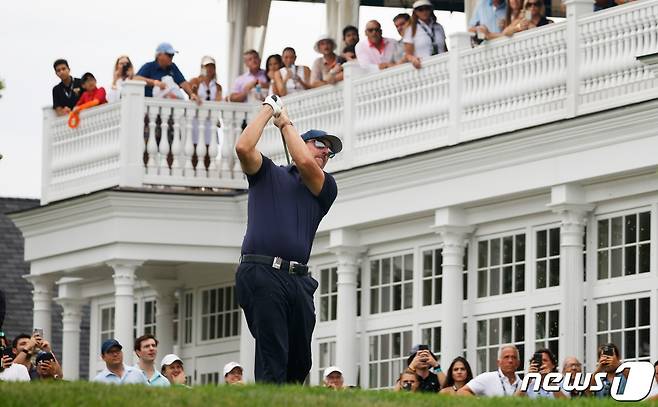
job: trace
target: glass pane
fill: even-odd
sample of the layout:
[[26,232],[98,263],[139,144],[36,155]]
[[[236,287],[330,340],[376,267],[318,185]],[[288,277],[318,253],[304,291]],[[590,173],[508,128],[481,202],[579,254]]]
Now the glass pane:
[[536,339],[542,339],[546,338],[546,313],[544,312],[539,312],[535,314],[535,325]]
[[602,304],[598,304],[597,307],[597,312],[598,320],[597,331],[601,332],[602,331],[607,331],[608,329],[608,306],[607,302]]
[[500,245],[501,243],[499,238],[497,239],[492,239],[490,242],[490,265],[499,265],[500,263]]
[[637,327],[636,314],[636,299],[631,299],[633,300],[628,300],[624,301],[624,327],[626,328]]
[[616,246],[621,245],[623,241],[622,238],[623,233],[622,222],[622,217],[616,217],[611,219],[611,246]]
[[390,337],[389,333],[384,335],[380,335],[380,360],[383,359],[389,359],[391,354],[390,347]]
[[209,305],[209,313],[213,314],[217,312],[217,289],[212,289],[214,290],[210,290]]
[[379,285],[379,260],[375,260],[370,262],[370,284],[371,286],[375,286]]
[[507,236],[502,239],[503,247],[503,264],[513,263],[513,237],[511,236]]
[[483,297],[487,296],[487,283],[488,285],[487,276],[487,270],[485,269],[483,270],[478,270],[478,297]]
[[323,321],[327,321],[328,319],[329,305],[329,301],[328,297],[321,297],[320,300],[320,320]]
[[525,234],[520,234],[515,236],[515,245],[516,243],[515,252],[515,258],[516,262],[520,262],[525,260]]
[[442,249],[436,249],[434,252],[434,260],[435,258],[434,265],[434,274],[437,275],[442,275],[442,266],[443,264]]
[[379,289],[371,289],[370,294],[370,313],[372,314],[379,313]]
[[337,268],[333,267],[335,268],[331,268],[330,275],[330,292],[335,293],[337,292]]
[[494,269],[491,269],[490,278],[490,295],[499,295],[500,293],[500,269],[496,268],[492,268]]
[[[622,301],[615,301],[610,303],[610,313],[611,329],[613,330],[617,329],[621,329],[622,325]],[[616,342],[617,344],[620,342]]]
[[373,363],[369,365],[369,388],[377,388],[379,387],[377,381],[378,376],[377,371],[377,367],[378,365]]
[[430,346],[433,342],[431,338],[431,329],[429,328],[425,328],[421,330],[421,343],[426,344],[430,344]]
[[482,241],[478,242],[478,268],[488,267],[488,241],[484,240],[486,241]]
[[202,296],[202,315],[204,315],[208,313],[209,306],[208,303],[209,295],[208,291],[203,291]]
[[[524,328],[525,330],[525,321],[523,315],[518,315],[514,317],[515,326],[514,327],[514,342],[520,342],[524,341],[525,335]],[[519,344],[520,355],[523,355],[522,347]]]
[[476,344],[478,347],[487,345],[487,340],[486,336],[487,332],[486,320],[484,321],[478,321],[477,324],[477,339]]
[[381,312],[389,312],[391,309],[390,286],[385,286],[381,288]]
[[639,246],[639,273],[646,273],[650,271],[650,244],[643,244]]
[[638,341],[639,345],[638,350],[638,357],[648,357],[650,354],[650,331],[647,327],[647,329],[642,329],[638,331]]
[[514,291],[516,292],[520,292],[524,291],[525,287],[525,266],[522,264],[515,266],[515,287]]
[[610,341],[618,346],[622,343],[622,332],[620,331],[616,331],[618,332],[611,332],[610,335]]
[[542,261],[537,261],[536,266],[536,288],[538,289],[545,288],[547,284],[547,264],[546,260],[540,260]]
[[439,277],[434,279],[434,304],[440,304],[442,301],[442,277]]
[[463,300],[467,300],[468,298],[468,275],[467,273],[463,273],[462,289],[463,291]]
[[608,252],[609,251],[605,250],[603,251],[599,251],[598,254],[597,258],[598,272],[598,279],[605,279],[609,278],[608,267]]
[[629,275],[636,274],[636,246],[624,247],[624,274]]
[[331,302],[330,300],[331,308],[330,319],[333,320],[335,320],[337,315],[337,295],[335,294],[331,296]]
[[382,270],[381,285],[390,283],[391,279],[391,258],[381,259],[381,266]]
[[624,331],[624,342],[622,354],[624,359],[632,359],[637,357],[636,354],[637,351],[636,346],[636,331],[634,330]]
[[393,305],[392,310],[401,310],[402,308],[402,286],[400,285],[394,285],[393,288]]
[[552,287],[557,286],[559,286],[560,282],[560,270],[559,263],[560,265],[560,260],[559,258],[555,258],[550,260],[550,266],[549,281],[548,285]]
[[411,331],[404,331],[403,334],[403,345],[402,343],[404,353],[406,354],[410,353],[410,352],[412,345],[411,346],[412,335]]
[[497,364],[498,349],[494,347],[495,348],[490,348],[488,351],[488,363],[490,367],[490,369],[495,367]]
[[554,338],[559,336],[559,311],[555,310],[549,312],[548,327],[548,335],[549,337]]
[[489,322],[489,344],[487,345],[495,345],[499,343],[500,333],[500,326],[499,328],[500,320],[496,318],[494,319],[490,319]]
[[392,336],[391,357],[392,358],[399,358],[401,355],[401,337],[400,333],[393,333]]
[[477,374],[479,374],[483,372],[488,371],[487,360],[487,353],[486,349],[482,349],[477,351]]
[[646,298],[640,298],[638,301],[639,325],[640,326],[648,326],[650,323],[650,300],[647,296]]
[[226,289],[226,300],[225,297],[225,289],[218,289],[217,308],[218,312],[224,311],[230,309],[230,297],[228,297],[228,295],[229,289]]
[[[378,360],[379,350],[379,337],[375,335],[376,336],[371,336],[369,339],[369,347],[370,351],[369,358],[370,361],[374,361]],[[322,365],[325,366],[327,365]]]
[[542,231],[537,231],[536,236],[536,258],[542,258],[546,257],[548,252],[547,247],[547,230],[540,230]]
[[407,280],[412,280],[413,278],[413,256],[412,254],[408,254],[404,256],[404,279]]
[[423,277],[428,277],[432,276],[432,269],[433,271],[432,262],[432,251],[426,251],[424,252],[423,253]]
[[650,212],[644,212],[639,215],[639,241],[646,241],[650,240]]
[[625,237],[625,242],[627,244],[636,242],[637,224],[637,217],[634,213],[633,215],[629,215],[625,216],[624,220],[625,231],[624,229]]
[[609,246],[609,236],[608,225],[609,223],[607,219],[598,221],[598,248],[604,248]]
[[506,317],[502,319],[502,330],[501,328],[502,336],[501,343],[508,343],[512,342],[512,317]]
[[609,342],[608,338],[608,334],[598,334],[597,337],[597,347],[598,347]]
[[622,275],[622,248],[616,248],[611,250],[611,266],[610,264],[611,277],[618,277]]
[[559,256],[560,254],[560,229],[558,228],[552,228],[554,229],[550,229],[550,246],[549,256]]
[[380,386],[385,387],[389,385],[390,378],[391,376],[389,370],[389,362],[385,362],[380,364]]
[[402,278],[402,257],[400,256],[396,256],[394,257],[393,258],[393,282],[400,282]]
[[513,290],[513,271],[512,266],[507,266],[503,268],[503,281],[502,286],[503,284],[502,290],[504,294],[511,293]]
[[432,303],[432,279],[427,279],[423,281],[423,304],[424,306],[433,304]]

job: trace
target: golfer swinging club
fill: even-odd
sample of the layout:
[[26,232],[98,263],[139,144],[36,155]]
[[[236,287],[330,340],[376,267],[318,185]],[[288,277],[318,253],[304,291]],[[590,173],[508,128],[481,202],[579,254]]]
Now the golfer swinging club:
[[[250,331],[255,339],[255,378],[257,382],[282,383],[303,383],[311,367],[311,338],[315,323],[313,295],[319,283],[308,274],[307,264],[316,230],[321,220],[329,210],[337,195],[337,187],[334,178],[323,170],[329,158],[343,149],[339,138],[319,130],[310,130],[300,136],[287,115],[278,97],[274,94],[266,99],[261,110],[244,130],[236,143],[236,152],[249,183],[247,230],[243,241],[241,261],[236,274],[236,291],[239,304],[243,308]],[[271,117],[282,134],[294,161],[289,166],[277,166],[255,148],[264,129]]]

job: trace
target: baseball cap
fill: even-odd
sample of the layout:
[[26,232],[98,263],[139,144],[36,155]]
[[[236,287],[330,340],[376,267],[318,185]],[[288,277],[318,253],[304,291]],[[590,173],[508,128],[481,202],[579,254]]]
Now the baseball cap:
[[430,0],[418,0],[413,3],[413,7],[412,8],[414,9],[425,6],[428,6],[433,8],[433,6]]
[[224,375],[225,376],[229,373],[235,368],[238,367],[243,370],[244,370],[242,366],[239,363],[235,362],[230,362],[226,364],[223,369]]
[[165,367],[163,366],[168,366],[177,361],[178,361],[182,364],[184,363],[183,362],[177,355],[173,354],[166,354],[161,361],[161,368]]
[[216,65],[216,62],[214,58],[210,56],[203,56],[201,62],[201,66],[205,66],[209,64],[213,64]]
[[326,379],[331,373],[336,372],[341,373],[339,374],[343,375],[343,372],[339,367],[335,366],[329,366],[331,367],[327,367],[324,371],[323,377]]
[[300,135],[305,142],[312,139],[325,140],[330,144],[330,150],[335,154],[341,152],[343,147],[341,140],[337,136],[328,134],[326,131],[312,129]]
[[325,40],[329,40],[331,41],[333,45],[333,49],[331,50],[335,51],[337,46],[335,40],[327,34],[324,34],[319,36],[315,43],[314,48],[315,52],[320,53],[319,46],[318,46],[320,41]]
[[51,352],[39,351],[36,357],[35,363],[37,364],[43,361],[53,360],[54,359],[54,355]]
[[103,342],[101,348],[101,354],[105,354],[106,353],[113,347],[117,347],[122,350],[122,345],[115,339],[111,338],[113,339],[108,339]]
[[156,54],[162,53],[169,54],[174,54],[179,52],[175,50],[171,44],[167,42],[163,42],[158,45],[156,49]]

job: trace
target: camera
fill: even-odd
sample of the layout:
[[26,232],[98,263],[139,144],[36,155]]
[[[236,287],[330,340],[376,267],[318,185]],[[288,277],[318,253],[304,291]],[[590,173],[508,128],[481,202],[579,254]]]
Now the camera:
[[132,68],[132,64],[129,62],[128,62],[122,67],[121,76],[124,80],[125,79],[128,77],[128,71]]
[[542,364],[542,362],[543,356],[541,352],[535,352],[532,359],[532,363],[533,363],[537,366],[538,370]]
[[603,355],[610,356],[614,356],[614,349],[613,347],[608,345],[604,345],[601,352]]
[[408,392],[412,391],[412,383],[410,382],[403,382],[401,387],[404,391],[408,391]]

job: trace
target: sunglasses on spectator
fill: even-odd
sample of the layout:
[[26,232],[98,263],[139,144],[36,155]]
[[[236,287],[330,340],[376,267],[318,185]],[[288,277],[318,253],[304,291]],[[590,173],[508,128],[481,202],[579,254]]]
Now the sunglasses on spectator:
[[381,30],[381,28],[366,28],[366,32],[380,32]]
[[313,142],[315,147],[319,149],[323,149],[327,148],[329,151],[328,158],[332,158],[336,155],[331,150],[329,146],[326,145],[323,141],[315,139],[311,140],[308,140]]
[[421,11],[431,11],[432,9],[432,7],[428,6],[422,6],[417,8],[414,10]]
[[529,9],[533,7],[540,7],[541,3],[535,2],[528,2],[527,4],[526,2],[526,7],[524,8]]

